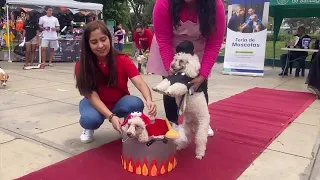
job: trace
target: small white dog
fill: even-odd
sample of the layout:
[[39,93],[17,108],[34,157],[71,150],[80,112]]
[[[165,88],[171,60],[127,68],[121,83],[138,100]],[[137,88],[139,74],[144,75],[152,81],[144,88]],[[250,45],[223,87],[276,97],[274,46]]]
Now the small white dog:
[[5,73],[5,72],[1,67],[0,70],[0,87],[6,87],[8,79],[9,79],[9,75]]
[[193,54],[193,50],[194,48],[192,42],[188,41],[184,41],[177,46],[177,53],[174,57],[173,61],[171,64],[171,68],[174,72],[174,74],[169,76],[158,84],[153,90],[162,93],[166,94],[172,97],[175,97],[177,105],[180,106],[180,102],[184,100],[184,104],[182,108],[182,112],[184,112],[184,117],[182,125],[179,126],[178,130],[180,134],[180,138],[174,141],[176,142],[178,151],[180,149],[186,148],[191,141],[193,136],[195,136],[196,152],[196,159],[202,159],[205,155],[206,147],[210,120],[210,116],[207,105],[205,97],[203,92],[200,87],[197,92],[189,92],[190,88],[193,84],[188,84],[192,79],[198,76],[200,67],[200,64],[198,56]]
[[123,123],[122,126],[122,131],[130,138],[136,138],[139,142],[144,143],[148,142],[149,140],[149,136],[146,127],[149,122],[148,122],[147,118],[144,114],[136,112],[135,113],[131,113]]
[[149,51],[147,51],[141,55],[137,54],[135,55],[137,62],[141,64],[141,72],[145,75],[149,74],[148,75],[152,74],[153,73],[149,73],[147,70],[147,66],[149,55]]

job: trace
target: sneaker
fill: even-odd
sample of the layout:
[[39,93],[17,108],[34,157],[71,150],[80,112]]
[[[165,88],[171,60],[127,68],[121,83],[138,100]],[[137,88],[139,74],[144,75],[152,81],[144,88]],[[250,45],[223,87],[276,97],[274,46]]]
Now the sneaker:
[[288,76],[288,72],[283,72],[285,73],[281,72],[281,73],[277,75],[282,76]]
[[41,64],[40,67],[42,69],[46,68],[45,67],[45,64]]
[[214,132],[211,127],[212,126],[209,126],[208,135],[209,136],[211,137],[214,136]]
[[84,143],[89,143],[93,141],[93,138],[94,130],[92,130],[84,129],[80,137],[81,142]]

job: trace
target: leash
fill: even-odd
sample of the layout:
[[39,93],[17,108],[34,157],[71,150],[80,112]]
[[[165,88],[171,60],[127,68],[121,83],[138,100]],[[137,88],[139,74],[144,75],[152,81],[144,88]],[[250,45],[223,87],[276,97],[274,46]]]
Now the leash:
[[[187,98],[185,97],[186,95],[185,93],[181,98],[181,99],[179,103],[177,111],[177,115],[180,116],[182,113],[181,114],[179,113],[180,109],[183,104],[183,101]],[[189,93],[188,91],[189,95],[194,95],[195,91],[193,86],[192,85],[189,89]]]
[[180,116],[181,115],[180,112],[179,112],[181,107],[183,103],[184,97],[185,99],[185,94],[184,94],[181,99],[178,106],[177,111],[177,115]]

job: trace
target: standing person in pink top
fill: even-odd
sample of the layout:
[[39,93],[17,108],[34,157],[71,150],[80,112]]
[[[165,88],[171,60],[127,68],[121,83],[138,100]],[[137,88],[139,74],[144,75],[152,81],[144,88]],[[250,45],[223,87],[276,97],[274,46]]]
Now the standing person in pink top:
[[[207,102],[208,104],[208,83],[207,79],[215,62],[224,39],[224,35],[226,27],[225,10],[222,0],[157,0],[153,12],[153,20],[155,36],[153,38],[147,67],[149,72],[160,75],[164,77],[168,75],[170,70],[170,63],[172,62],[175,52],[175,47],[181,42],[186,40],[194,42],[195,52],[199,57],[201,64],[200,75],[192,81],[195,89],[202,88],[206,97]],[[165,95],[163,98],[167,119],[175,123],[178,121],[177,106],[174,98]],[[208,135],[213,137],[214,133],[210,126],[208,131]]]
[[124,47],[125,41],[125,35],[126,33],[122,26],[122,24],[119,24],[116,29],[115,34],[114,32],[115,40],[114,47],[121,52],[122,52]]

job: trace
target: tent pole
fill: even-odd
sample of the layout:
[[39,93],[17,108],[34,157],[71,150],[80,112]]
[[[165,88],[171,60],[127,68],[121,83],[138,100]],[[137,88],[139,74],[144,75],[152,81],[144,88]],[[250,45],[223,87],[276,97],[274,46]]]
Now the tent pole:
[[9,14],[9,6],[10,5],[6,4],[6,9],[7,19],[7,23],[6,28],[7,26],[7,33],[8,39],[7,43],[8,41],[7,47],[8,45],[8,53],[9,55],[8,62],[12,62],[11,57],[11,51],[10,36],[10,29]]
[[273,45],[273,70],[275,67],[275,50],[276,40],[274,40]]

